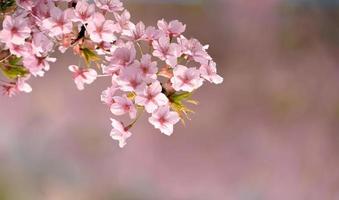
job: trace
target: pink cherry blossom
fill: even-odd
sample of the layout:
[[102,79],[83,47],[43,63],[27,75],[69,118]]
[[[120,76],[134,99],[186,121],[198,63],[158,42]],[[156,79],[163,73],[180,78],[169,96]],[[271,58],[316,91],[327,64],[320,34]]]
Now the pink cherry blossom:
[[116,35],[115,37],[114,32],[116,32],[116,27],[113,21],[111,20],[106,20],[104,16],[100,13],[95,13],[93,16],[92,20],[89,21],[87,26],[87,30],[89,34],[92,41],[99,43],[103,41],[106,42],[112,42],[116,39]]
[[45,71],[47,71],[50,69],[50,65],[49,62],[55,62],[56,60],[55,58],[47,57],[39,57],[35,55],[28,55],[30,56],[25,56],[23,59],[23,63],[24,65],[30,72],[33,76],[40,76],[40,77],[44,76]]
[[25,18],[19,17],[14,18],[8,15],[7,14],[3,22],[3,28],[0,33],[0,41],[5,42],[3,43],[9,44],[14,43],[12,44],[20,45],[24,44],[26,39],[30,36],[31,30],[28,26],[27,21]]
[[132,134],[128,130],[121,122],[114,119],[111,119],[112,123],[113,130],[112,128],[110,135],[113,140],[115,140],[119,141],[119,147],[122,148],[126,145],[126,141]]
[[111,56],[107,56],[106,59],[107,60],[109,61],[109,65],[107,67],[106,71],[113,72],[119,71],[120,69],[124,68],[133,63],[136,57],[136,51],[134,46],[133,43],[126,43],[124,46],[115,48],[113,49],[112,47],[111,51],[113,52]]
[[152,115],[149,119],[149,121],[155,128],[160,129],[160,131],[166,135],[170,136],[173,132],[173,125],[177,123],[180,119],[179,114],[173,111],[170,111],[169,106],[162,106],[155,112]]
[[130,13],[126,10],[124,10],[121,15],[120,15],[116,13],[114,13],[115,18],[118,23],[118,32],[122,32],[124,30],[129,30],[133,28],[133,24],[130,20],[131,17]]
[[123,29],[122,35],[128,40],[136,41],[143,40],[144,40],[146,36],[145,33],[145,26],[143,22],[140,22],[135,25],[133,24],[130,29],[124,30]]
[[123,4],[119,1],[121,0],[95,0],[95,3],[97,7],[103,10],[105,10],[109,12],[115,12],[122,11],[123,9]]
[[145,33],[145,39],[150,42],[152,42],[154,40],[158,40],[163,34],[163,32],[159,30],[152,26],[150,26],[146,28]]
[[196,39],[192,38],[194,39],[187,40],[184,36],[180,36],[182,37],[178,38],[178,42],[181,47],[182,51],[183,54],[187,55],[194,60],[199,63],[203,64],[213,59],[208,55],[209,54],[205,51],[208,49],[208,45],[204,46]]
[[160,106],[166,105],[169,102],[167,97],[162,92],[162,88],[159,81],[156,81],[151,84],[151,85],[146,87],[143,92],[138,92],[136,97],[135,99],[135,103],[142,106],[145,106],[145,108],[148,113],[152,113]]
[[142,90],[145,88],[146,84],[142,78],[141,74],[140,74],[138,69],[139,67],[139,63],[136,62],[131,65],[125,68],[121,71],[121,73],[117,79],[117,82],[120,87],[120,90],[127,92],[133,92]]
[[95,12],[95,6],[94,4],[90,4],[85,0],[81,0],[77,2],[74,12],[74,16],[73,21],[78,22],[78,21],[84,23],[88,22],[88,21],[92,16]]
[[12,82],[8,84],[2,85],[1,86],[3,90],[4,95],[11,97],[15,95],[19,92],[22,92],[29,93],[32,91],[32,87],[27,83],[26,82],[30,77],[29,75],[25,77],[18,77],[16,81],[17,82]]
[[101,101],[105,103],[107,105],[111,106],[114,102],[113,98],[115,94],[118,90],[118,87],[116,85],[112,85],[112,86],[107,88],[107,89],[102,92],[101,97]]
[[32,49],[33,53],[38,56],[42,56],[51,51],[52,51],[53,47],[54,47],[54,43],[44,34],[40,32],[38,32],[33,34]]
[[151,62],[153,61],[150,59],[152,59],[151,55],[147,54],[143,54],[145,55],[142,55],[141,61],[139,65],[136,66],[139,66],[140,72],[143,78],[146,82],[150,82],[157,79],[157,77],[156,73],[158,72],[157,63],[156,61]]
[[186,27],[186,25],[184,25],[180,22],[178,20],[174,20],[168,23],[163,19],[161,20],[159,20],[157,24],[159,29],[164,32],[167,36],[172,37],[172,36],[176,37],[180,35],[185,31]]
[[9,47],[10,52],[14,55],[18,56],[19,57],[25,57],[30,55],[33,49],[31,44],[27,42],[23,43],[25,44],[19,45],[14,44],[10,44],[6,45]]
[[180,47],[179,45],[174,43],[170,43],[170,38],[165,36],[163,36],[159,38],[160,39],[152,42],[154,50],[153,52],[153,56],[157,57],[161,60],[166,61],[167,64],[173,67],[177,64],[177,58],[180,57],[181,51]]
[[133,119],[136,117],[137,111],[132,101],[129,99],[124,95],[123,97],[119,96],[117,96],[113,97],[113,103],[110,108],[111,112],[115,115],[119,116],[128,113],[131,119]]
[[176,66],[173,71],[173,76],[171,79],[172,86],[176,91],[180,91],[180,90],[184,91],[191,92],[196,89],[200,87],[203,83],[203,81],[200,77],[200,71],[195,68],[188,68],[184,66],[180,65]]
[[[148,120],[152,125],[166,135],[171,135],[175,124],[180,120],[180,116],[187,111],[184,102],[191,100],[181,91],[192,92],[201,86],[205,80],[219,85],[224,79],[217,74],[216,64],[207,52],[208,45],[204,46],[196,39],[187,39],[182,35],[186,28],[184,24],[175,19],[167,23],[164,19],[157,21],[157,27],[151,26],[146,27],[143,21],[136,23],[131,21],[131,15],[128,10],[124,8],[121,0],[16,0],[17,6],[8,13],[3,13],[4,19],[0,36],[0,48],[1,58],[0,65],[6,66],[14,63],[18,70],[15,69],[9,73],[3,73],[0,84],[6,95],[12,96],[20,92],[31,92],[32,88],[27,82],[30,77],[43,76],[50,68],[50,62],[55,62],[56,58],[50,58],[57,48],[64,54],[68,48],[80,59],[84,59],[86,66],[82,67],[71,65],[67,68],[73,73],[73,78],[77,88],[82,91],[86,84],[91,84],[98,78],[105,80],[110,84],[101,94],[100,99],[110,110],[115,116],[129,115],[130,124],[126,126],[120,121],[112,119],[112,128],[110,136],[115,140],[119,140],[119,147],[126,146],[126,140],[132,135],[129,131],[134,125],[142,114],[146,114],[150,116]],[[177,64],[186,61],[190,68]],[[98,75],[94,67],[98,67],[103,74]],[[137,116],[140,107],[146,110]]]
[[26,77],[19,77],[17,80],[16,86],[17,90],[22,92],[29,93],[32,91],[32,87],[27,83],[26,82],[30,77],[28,76]]
[[47,18],[48,19],[43,20],[42,25],[51,37],[52,36],[56,36],[64,34],[68,34],[68,33],[72,32],[72,28],[73,26],[71,21],[69,20],[71,19],[73,15],[73,11],[72,9],[68,9],[64,11],[56,7],[55,7],[51,9],[50,13],[51,17]]
[[212,83],[219,84],[223,82],[223,78],[217,74],[216,63],[212,61],[206,64],[201,65],[200,69],[200,73],[203,78]]
[[83,90],[84,88],[84,84],[89,84],[93,83],[96,79],[97,77],[97,73],[94,69],[86,68],[79,68],[78,66],[74,65],[70,65],[69,68],[70,71],[74,73],[73,78],[76,85],[79,90]]

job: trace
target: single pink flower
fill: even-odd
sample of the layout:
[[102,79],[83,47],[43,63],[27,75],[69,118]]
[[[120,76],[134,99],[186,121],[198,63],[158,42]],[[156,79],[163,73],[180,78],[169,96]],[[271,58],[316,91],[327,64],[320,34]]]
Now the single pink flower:
[[123,6],[122,2],[119,1],[121,0],[95,0],[95,3],[97,7],[103,10],[105,10],[109,12],[115,12],[122,11],[124,9]]
[[31,76],[27,76],[25,77],[20,77],[17,79],[16,86],[17,90],[22,92],[29,93],[32,91],[32,87],[27,83],[26,82],[30,77]]
[[115,37],[114,32],[116,32],[116,26],[112,20],[106,20],[104,16],[100,13],[95,13],[93,16],[92,20],[89,21],[86,29],[87,29],[88,32],[92,41],[99,43],[103,41],[106,42],[112,42],[116,39],[116,35]]
[[180,90],[184,91],[191,92],[196,89],[200,87],[203,83],[203,79],[200,78],[200,71],[195,68],[188,68],[184,66],[180,65],[179,65],[175,67],[173,71],[173,76],[171,79],[172,86],[176,91],[180,91]]
[[106,59],[107,60],[109,61],[106,71],[116,72],[117,71],[124,68],[133,63],[136,58],[136,50],[133,44],[134,43],[128,42],[130,43],[127,43],[123,46],[119,47],[115,47],[115,46],[111,49],[112,55],[113,56],[107,56]]
[[205,51],[208,49],[208,45],[203,46],[198,40],[193,38],[193,39],[188,40],[183,36],[181,36],[181,37],[177,39],[178,43],[180,46],[183,54],[187,55],[195,61],[201,64],[203,64],[207,62],[212,59],[208,53]]
[[101,95],[101,101],[107,105],[111,106],[114,102],[113,98],[115,94],[118,90],[118,87],[116,85],[112,85],[112,86],[103,91]]
[[32,49],[33,53],[38,56],[43,56],[47,54],[48,52],[52,51],[53,47],[54,47],[54,43],[43,33],[39,32],[33,34]]
[[184,25],[180,22],[178,20],[174,20],[168,23],[163,19],[161,20],[159,20],[157,24],[159,29],[164,32],[167,36],[172,37],[176,37],[180,35],[185,31],[186,27],[186,25]]
[[123,115],[126,113],[128,113],[131,119],[133,119],[136,117],[137,111],[133,103],[130,99],[128,99],[126,95],[122,96],[124,97],[118,96],[113,97],[113,103],[110,108],[110,109],[113,114],[118,116]]
[[152,113],[160,106],[162,106],[168,104],[169,101],[165,94],[162,93],[162,88],[159,81],[155,81],[150,85],[145,88],[144,91],[140,92],[137,92],[137,95],[135,99],[135,103],[139,105],[144,106],[146,110],[148,113]]
[[135,25],[133,24],[131,28],[126,30],[123,30],[122,35],[128,40],[136,41],[143,40],[144,40],[146,36],[145,33],[145,26],[143,22],[140,22]]
[[56,60],[55,58],[47,57],[39,57],[35,55],[30,54],[30,55],[23,57],[23,64],[30,72],[33,76],[40,76],[40,77],[44,76],[45,71],[47,71],[50,69],[50,65],[49,62],[55,62]]
[[152,40],[158,40],[162,35],[163,37],[163,32],[159,30],[152,26],[148,26],[145,31],[145,39],[150,42],[154,41]]
[[173,111],[170,111],[169,106],[161,106],[163,107],[159,107],[157,111],[153,113],[151,117],[150,116],[149,121],[155,128],[160,129],[160,131],[166,135],[170,136],[173,132],[173,125],[177,123],[180,119],[179,114]]
[[126,142],[127,138],[131,137],[132,133],[128,131],[128,129],[122,124],[123,123],[114,119],[111,119],[112,123],[113,130],[112,128],[110,135],[113,140],[115,140],[119,141],[119,147],[122,148],[126,145]]
[[136,62],[131,65],[121,70],[121,72],[117,78],[117,82],[120,87],[120,90],[127,92],[132,92],[139,91],[144,89],[146,85],[145,81],[143,80],[141,75],[138,69],[139,67],[139,63]]
[[123,32],[123,30],[129,30],[133,28],[133,24],[130,20],[131,16],[129,12],[126,10],[124,10],[121,15],[120,15],[116,13],[114,13],[115,18],[118,23],[117,26],[118,24],[118,32]]
[[7,45],[9,49],[12,54],[17,56],[20,57],[24,57],[29,56],[32,52],[33,49],[31,43],[27,42],[23,43],[25,44],[19,45],[13,44],[9,44]]
[[201,65],[200,69],[200,73],[203,78],[212,83],[219,84],[223,82],[223,78],[217,74],[217,72],[216,63],[212,61],[209,61],[211,62]]
[[160,39],[152,42],[154,50],[153,52],[153,56],[157,57],[161,60],[165,61],[166,63],[167,64],[173,67],[177,64],[177,58],[181,56],[181,50],[179,45],[174,43],[170,43],[170,38],[165,36],[163,36],[159,38]]
[[0,33],[0,41],[1,41],[7,44],[13,44],[20,45],[24,44],[26,39],[31,36],[31,30],[28,25],[27,20],[26,18],[18,17],[15,18],[7,14],[3,22],[3,28]]
[[141,60],[139,65],[138,65],[143,79],[147,82],[152,82],[152,81],[157,79],[157,77],[156,73],[158,72],[157,63],[158,62],[154,61],[152,63],[151,57],[152,59],[151,55],[147,54],[143,54]]
[[80,22],[84,24],[90,20],[92,16],[95,12],[95,6],[94,4],[90,4],[85,0],[81,0],[79,1],[78,1],[74,10],[74,17],[72,20],[75,22]]
[[67,34],[72,32],[73,25],[71,19],[73,18],[74,14],[72,9],[67,9],[64,11],[56,7],[53,7],[50,11],[50,17],[43,20],[42,25],[47,32],[48,30],[48,34],[53,37],[58,35]]
[[97,77],[97,73],[94,69],[86,68],[79,68],[78,66],[74,65],[70,65],[69,68],[70,71],[74,73],[73,76],[74,81],[76,85],[79,90],[83,90],[84,88],[84,84],[89,84],[93,83],[96,79]]

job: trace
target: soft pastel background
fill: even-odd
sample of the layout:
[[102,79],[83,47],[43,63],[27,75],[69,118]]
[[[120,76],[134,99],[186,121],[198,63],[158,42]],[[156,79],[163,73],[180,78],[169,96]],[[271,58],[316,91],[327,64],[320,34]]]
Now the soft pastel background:
[[144,20],[148,25],[155,24],[158,18],[183,20],[187,25],[187,36],[199,38],[202,42],[210,44],[210,54],[214,57],[225,82],[220,86],[206,85],[195,94],[201,105],[194,107],[196,112],[187,126],[177,125],[171,138],[161,134],[143,119],[133,130],[134,134],[125,149],[121,149],[109,138],[111,113],[99,100],[100,92],[109,85],[109,80],[103,78],[82,92],[77,91],[66,66],[77,61],[69,54],[61,56],[45,78],[32,81],[34,92],[28,95],[23,94],[14,98],[0,97],[0,200],[339,200],[339,20],[339,1],[332,0],[154,0],[128,0],[125,5],[133,15],[133,21]]

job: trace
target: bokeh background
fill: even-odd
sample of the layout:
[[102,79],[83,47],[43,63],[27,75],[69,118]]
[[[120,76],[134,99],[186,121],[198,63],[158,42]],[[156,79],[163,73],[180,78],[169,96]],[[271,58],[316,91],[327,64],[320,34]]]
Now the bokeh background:
[[134,134],[123,150],[109,138],[111,113],[99,100],[100,92],[109,85],[109,79],[101,79],[82,92],[77,91],[66,66],[75,63],[71,53],[61,56],[44,78],[32,81],[34,92],[28,95],[22,94],[13,98],[0,97],[0,200],[191,200],[339,200],[339,1],[335,0],[143,0],[129,0],[124,3],[132,14],[135,22],[142,20],[149,25],[155,24],[158,19],[178,19],[187,24],[187,36],[197,38],[210,46],[209,52],[218,64],[218,69],[225,82],[220,86],[206,85],[195,94],[195,99],[199,100],[200,105],[193,107],[196,112],[186,126],[180,125],[175,127],[175,133],[170,137],[162,135],[143,119],[133,130]]

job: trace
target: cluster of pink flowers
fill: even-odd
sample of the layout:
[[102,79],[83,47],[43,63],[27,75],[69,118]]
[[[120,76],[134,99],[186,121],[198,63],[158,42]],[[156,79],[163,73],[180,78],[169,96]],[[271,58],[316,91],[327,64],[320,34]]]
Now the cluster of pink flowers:
[[[35,0],[17,0],[17,8],[13,14],[5,16],[0,34],[0,40],[9,54],[2,62],[1,68],[5,71],[14,73],[9,82],[2,81],[0,82],[6,94],[11,96],[19,92],[31,92],[32,88],[27,84],[27,80],[32,77],[42,77],[50,67],[49,63],[57,60],[49,55],[56,49],[63,52],[71,48],[75,54],[84,59],[83,66],[72,65],[67,68],[73,73],[74,82],[79,90],[83,90],[86,84],[90,84],[100,77],[107,77],[111,80],[109,87],[101,93],[101,101],[108,106],[111,112],[116,116],[128,115],[133,122],[126,124],[111,118],[112,124],[111,138],[119,141],[120,148],[124,146],[131,135],[130,129],[144,112],[149,114],[148,122],[168,136],[174,132],[172,127],[190,111],[183,102],[196,103],[191,98],[192,92],[202,86],[204,81],[219,84],[224,80],[217,73],[216,64],[207,52],[208,46],[204,46],[196,39],[187,39],[183,34],[187,26],[176,20],[168,22],[163,19],[158,21],[157,26],[145,26],[144,22],[134,23],[130,21],[130,14],[119,0],[97,0],[91,1],[81,0],[77,1]],[[15,75],[16,70],[21,72]]]

